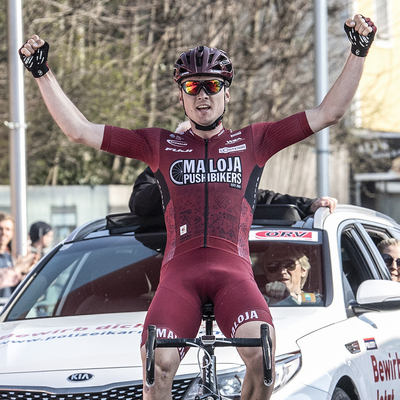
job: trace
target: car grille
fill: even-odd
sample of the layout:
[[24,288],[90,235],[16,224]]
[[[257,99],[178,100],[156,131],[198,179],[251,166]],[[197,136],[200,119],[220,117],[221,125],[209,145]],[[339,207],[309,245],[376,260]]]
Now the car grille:
[[[135,385],[123,387],[115,388],[103,391],[82,393],[58,394],[49,393],[49,392],[30,390],[0,390],[0,400],[108,400],[112,399],[121,400],[133,400],[142,398],[142,385]],[[192,379],[182,379],[173,381],[172,396],[174,400],[181,400],[192,382]]]

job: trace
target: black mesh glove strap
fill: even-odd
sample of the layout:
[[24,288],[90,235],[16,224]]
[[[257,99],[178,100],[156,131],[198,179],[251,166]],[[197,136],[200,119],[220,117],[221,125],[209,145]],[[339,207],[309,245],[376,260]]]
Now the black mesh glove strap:
[[37,49],[33,55],[29,57],[27,57],[21,53],[21,49],[19,50],[19,54],[22,61],[27,70],[31,72],[34,77],[37,78],[41,77],[46,74],[50,70],[47,64],[47,60],[49,48],[49,44],[45,41],[44,45]]
[[344,24],[344,29],[348,37],[348,38],[352,45],[351,50],[354,55],[361,57],[366,57],[374,39],[376,31],[376,27],[370,18],[364,18],[365,22],[372,28],[372,31],[366,36],[361,35],[352,27],[347,26],[347,24]]

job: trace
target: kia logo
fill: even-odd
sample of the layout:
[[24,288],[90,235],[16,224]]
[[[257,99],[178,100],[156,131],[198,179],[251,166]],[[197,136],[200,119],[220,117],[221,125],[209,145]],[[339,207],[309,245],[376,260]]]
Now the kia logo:
[[95,376],[89,373],[76,373],[71,375],[66,379],[70,382],[83,382],[91,380]]

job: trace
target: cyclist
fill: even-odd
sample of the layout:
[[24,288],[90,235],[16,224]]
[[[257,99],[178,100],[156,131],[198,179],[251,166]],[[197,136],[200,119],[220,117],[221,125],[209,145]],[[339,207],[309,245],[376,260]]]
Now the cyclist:
[[[345,29],[352,44],[352,50],[341,74],[321,104],[314,108],[294,115],[277,122],[259,123],[234,131],[225,129],[222,124],[225,108],[230,99],[229,87],[233,78],[232,62],[222,50],[200,46],[182,54],[175,64],[174,79],[179,88],[179,100],[191,122],[191,130],[171,138],[172,132],[156,128],[130,130],[89,122],[63,92],[47,64],[48,44],[36,35],[32,36],[20,50],[21,59],[35,78],[49,111],[62,130],[71,141],[81,143],[119,155],[138,159],[148,164],[155,173],[161,189],[167,229],[167,244],[158,288],[147,315],[142,337],[142,356],[145,361],[145,343],[148,324],[157,325],[159,337],[192,337],[197,334],[202,315],[202,303],[213,301],[218,324],[225,336],[246,337],[258,337],[261,323],[269,323],[274,350],[275,336],[272,319],[267,305],[254,280],[249,258],[248,239],[259,179],[264,165],[269,158],[280,150],[309,136],[341,119],[355,94],[362,72],[365,57],[373,40],[375,28],[372,21],[357,15],[345,22]],[[144,386],[143,395],[145,399],[171,399],[171,386],[182,355],[175,349],[158,349],[156,353],[156,381],[153,387]],[[238,350],[246,365],[247,370],[242,389],[242,399],[270,399],[273,387],[264,385],[261,348],[242,348]]]

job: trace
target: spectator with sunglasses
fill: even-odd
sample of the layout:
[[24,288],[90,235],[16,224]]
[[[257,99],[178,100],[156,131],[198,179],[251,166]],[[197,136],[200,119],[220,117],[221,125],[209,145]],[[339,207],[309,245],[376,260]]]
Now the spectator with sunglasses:
[[264,253],[263,262],[263,270],[266,276],[268,282],[265,286],[265,297],[269,305],[275,304],[288,306],[293,305],[314,305],[321,304],[322,298],[319,294],[313,293],[307,293],[303,291],[311,266],[308,258],[301,249],[293,246],[288,247],[276,245]]
[[386,239],[380,242],[377,247],[381,254],[385,263],[388,268],[391,275],[391,279],[395,282],[400,282],[400,239],[391,238],[390,239]]
[[[275,353],[275,332],[270,311],[254,279],[249,257],[248,236],[256,201],[258,185],[265,163],[277,152],[308,137],[324,128],[340,121],[351,103],[361,77],[365,58],[373,41],[376,29],[372,21],[358,14],[345,21],[345,31],[351,43],[351,51],[342,72],[320,105],[278,121],[254,124],[240,129],[226,129],[221,122],[230,99],[230,89],[234,74],[232,62],[223,50],[200,46],[181,54],[174,66],[174,80],[179,91],[179,101],[190,121],[191,129],[181,134],[176,134],[165,129],[151,128],[132,130],[89,122],[63,92],[47,63],[49,44],[34,34],[19,51],[22,62],[35,78],[45,102],[52,116],[70,140],[118,155],[140,160],[148,164],[155,175],[160,189],[167,231],[167,243],[158,287],[147,314],[143,329],[141,348],[143,363],[145,367],[147,330],[149,324],[157,326],[160,337],[196,337],[202,318],[202,304],[213,301],[217,323],[225,336],[244,337],[259,337],[260,324],[269,324],[272,343],[272,361]],[[174,377],[184,353],[171,348],[157,349],[155,385],[143,387],[143,399],[171,399],[171,389]],[[249,372],[244,378],[241,395],[242,400],[271,398],[273,387],[263,384],[262,352],[260,348],[237,348]],[[251,321],[242,318],[245,313],[251,314]]]

